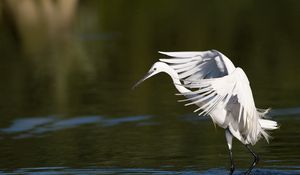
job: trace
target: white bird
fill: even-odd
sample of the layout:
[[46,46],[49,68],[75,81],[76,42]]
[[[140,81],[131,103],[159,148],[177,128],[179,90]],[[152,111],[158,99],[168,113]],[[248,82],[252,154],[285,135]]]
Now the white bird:
[[242,69],[234,66],[232,62],[224,55],[221,52],[214,50],[199,52],[158,52],[172,58],[161,59],[154,64],[144,78],[137,82],[133,88],[134,88],[142,82],[152,76],[158,73],[163,72],[167,73],[172,79],[175,86],[180,93],[178,94],[184,96],[188,99],[180,100],[179,101],[189,102],[185,105],[189,105],[196,104],[198,107],[194,112],[202,111],[198,115],[209,115],[214,123],[225,129],[225,136],[228,146],[231,165],[229,174],[232,174],[235,168],[232,153],[232,138],[234,137],[244,144],[254,157],[254,160],[246,174],[250,174],[251,171],[259,161],[259,157],[252,150],[249,145],[254,145],[263,136],[268,142],[269,136],[265,130],[273,130],[278,128],[277,122],[272,120],[264,119],[269,110],[264,110],[256,108],[248,79],[246,75]]

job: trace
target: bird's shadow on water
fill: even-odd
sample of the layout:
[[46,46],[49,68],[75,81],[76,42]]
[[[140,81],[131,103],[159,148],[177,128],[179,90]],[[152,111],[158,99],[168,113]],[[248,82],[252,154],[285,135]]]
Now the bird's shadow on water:
[[[66,174],[79,175],[83,174],[98,175],[113,175],[117,174],[128,175],[134,174],[143,175],[172,175],[176,174],[189,175],[225,175],[229,173],[226,169],[222,168],[218,168],[210,169],[205,171],[187,170],[177,170],[179,171],[171,170],[154,169],[148,168],[120,168],[116,167],[106,168],[91,167],[87,168],[79,168],[57,167],[37,167],[35,168],[22,168],[12,171],[0,171],[0,173],[7,174],[29,174],[27,175],[36,174],[44,174],[42,175],[55,174],[59,175]],[[300,173],[300,170],[288,170],[266,169],[254,169],[251,174],[254,175],[295,175]],[[238,170],[234,172],[234,175],[240,175],[244,174],[246,170]]]

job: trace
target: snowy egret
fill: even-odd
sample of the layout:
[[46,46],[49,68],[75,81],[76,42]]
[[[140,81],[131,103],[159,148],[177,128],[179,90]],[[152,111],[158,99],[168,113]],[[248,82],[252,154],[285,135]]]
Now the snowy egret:
[[186,99],[178,101],[182,102],[187,102],[185,106],[194,104],[199,107],[193,112],[201,111],[198,115],[209,115],[214,123],[225,129],[225,136],[227,143],[231,165],[229,174],[232,174],[235,168],[232,152],[232,141],[233,136],[243,143],[255,159],[245,174],[249,174],[258,162],[259,158],[255,152],[249,147],[254,145],[262,136],[268,141],[269,136],[266,130],[273,130],[279,128],[276,121],[265,119],[268,111],[256,108],[248,79],[246,75],[242,69],[234,66],[232,62],[224,55],[221,52],[214,50],[199,52],[158,52],[168,56],[170,58],[161,59],[153,65],[145,77],[136,83],[133,87],[134,88],[142,82],[152,76],[158,73],[163,72],[167,73],[172,79],[175,86],[180,93],[177,95],[184,95]]

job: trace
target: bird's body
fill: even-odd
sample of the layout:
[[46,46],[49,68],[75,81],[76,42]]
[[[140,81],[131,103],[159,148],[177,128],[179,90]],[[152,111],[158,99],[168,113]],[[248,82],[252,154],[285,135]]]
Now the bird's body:
[[265,130],[270,130],[277,129],[277,122],[271,120],[263,119],[268,110],[262,110],[256,108],[247,76],[241,68],[236,68],[228,58],[220,52],[215,50],[200,52],[159,52],[172,58],[162,59],[154,64],[148,73],[138,84],[148,78],[160,72],[165,72],[171,77],[175,86],[181,95],[185,96],[186,99],[178,101],[187,102],[186,105],[190,105],[194,104],[199,107],[193,112],[203,111],[198,115],[209,115],[214,123],[225,129],[227,143],[230,151],[231,169],[232,174],[234,170],[234,165],[232,157],[232,138],[233,136],[242,142],[254,156],[255,160],[247,172],[248,174],[258,161],[256,154],[249,148],[249,144],[254,145],[262,136],[268,141],[268,135]]

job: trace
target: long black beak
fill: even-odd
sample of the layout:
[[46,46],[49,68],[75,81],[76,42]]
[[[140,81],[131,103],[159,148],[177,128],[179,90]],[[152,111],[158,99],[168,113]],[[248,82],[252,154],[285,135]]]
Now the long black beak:
[[132,88],[133,91],[139,84],[140,84],[148,78],[152,76],[153,71],[149,71],[146,75],[135,84]]

